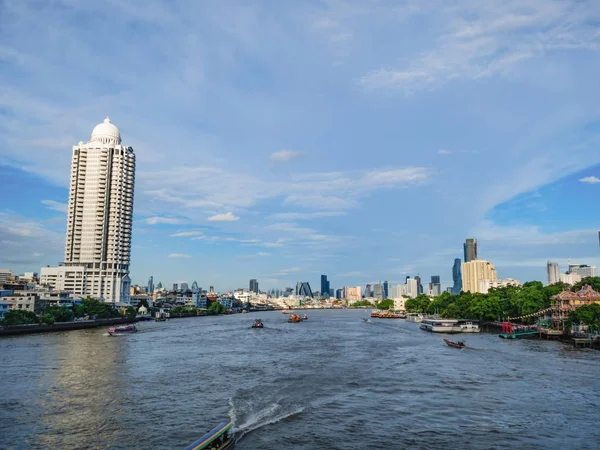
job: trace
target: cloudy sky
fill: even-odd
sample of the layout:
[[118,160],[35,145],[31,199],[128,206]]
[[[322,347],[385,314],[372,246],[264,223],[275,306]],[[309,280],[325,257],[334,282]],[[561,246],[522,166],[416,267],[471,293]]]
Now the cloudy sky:
[[135,212],[131,273],[134,282],[145,283],[150,274],[164,283],[197,280],[200,285],[224,289],[248,286],[248,278],[257,278],[261,288],[293,286],[297,280],[308,280],[317,290],[320,273],[328,274],[333,287],[386,280],[398,282],[408,275],[439,276],[448,285],[454,257],[461,257],[464,238],[473,236],[479,240],[479,257],[494,262],[501,277],[544,280],[547,259],[600,265],[598,234],[600,227],[600,2],[594,0],[336,1],[90,1],[63,0],[40,2],[0,1],[0,180],[3,194],[0,209],[0,267],[23,272],[62,260],[71,145],[88,140],[93,127],[108,115],[120,129],[124,144],[133,146],[137,156]]

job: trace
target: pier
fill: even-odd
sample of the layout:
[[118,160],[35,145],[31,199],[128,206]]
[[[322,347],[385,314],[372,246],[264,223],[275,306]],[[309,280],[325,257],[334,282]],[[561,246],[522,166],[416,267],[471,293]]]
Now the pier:
[[522,337],[529,337],[536,336],[540,333],[536,325],[527,326],[523,325],[516,325],[510,322],[502,322],[502,330],[499,336],[504,339],[514,339]]

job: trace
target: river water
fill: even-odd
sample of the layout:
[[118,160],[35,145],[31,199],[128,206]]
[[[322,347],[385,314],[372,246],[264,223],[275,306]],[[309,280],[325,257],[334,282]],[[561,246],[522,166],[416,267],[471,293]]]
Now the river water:
[[[600,351],[574,349],[561,343],[536,340],[504,341],[494,334],[464,335],[469,348],[460,351],[443,345],[440,335],[420,331],[418,324],[397,320],[372,319],[366,324],[367,311],[308,311],[309,321],[291,325],[280,312],[173,320],[160,323],[138,323],[138,334],[120,337],[106,337],[104,328],[5,338],[0,339],[0,448],[135,449],[176,449],[185,447],[221,421],[233,420],[239,449],[347,449],[457,448],[600,449]],[[262,317],[265,329],[249,329],[254,317]]]

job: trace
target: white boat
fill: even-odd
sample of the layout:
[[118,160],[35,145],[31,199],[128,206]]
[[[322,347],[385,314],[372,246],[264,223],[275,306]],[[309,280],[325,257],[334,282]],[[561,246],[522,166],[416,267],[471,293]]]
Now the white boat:
[[419,313],[408,313],[406,316],[406,320],[409,321],[417,323],[421,323],[423,320],[423,314]]
[[464,321],[460,320],[458,324],[460,328],[460,332],[465,333],[478,333],[481,331],[479,325],[480,324],[474,323],[471,321]]
[[423,319],[420,329],[432,332],[452,334],[453,333],[473,333],[480,332],[479,325],[469,320],[445,319]]

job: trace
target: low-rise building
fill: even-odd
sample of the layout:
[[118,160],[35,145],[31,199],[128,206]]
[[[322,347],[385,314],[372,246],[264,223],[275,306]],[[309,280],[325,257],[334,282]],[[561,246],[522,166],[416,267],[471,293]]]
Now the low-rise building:
[[2,297],[2,301],[9,304],[9,309],[32,311],[33,312],[38,312],[42,309],[39,301],[39,297],[38,293],[27,291],[29,292],[15,293],[13,295]]
[[225,309],[231,309],[233,305],[233,299],[229,298],[221,298],[217,300],[223,307]]
[[490,289],[495,288],[504,288],[509,286],[513,286],[518,287],[520,286],[519,280],[512,279],[510,278],[500,280],[493,280],[483,279],[479,281],[479,293],[488,293]]
[[40,304],[42,308],[48,306],[61,306],[72,307],[77,301],[72,296],[70,292],[66,291],[43,291],[38,293],[39,297]]

